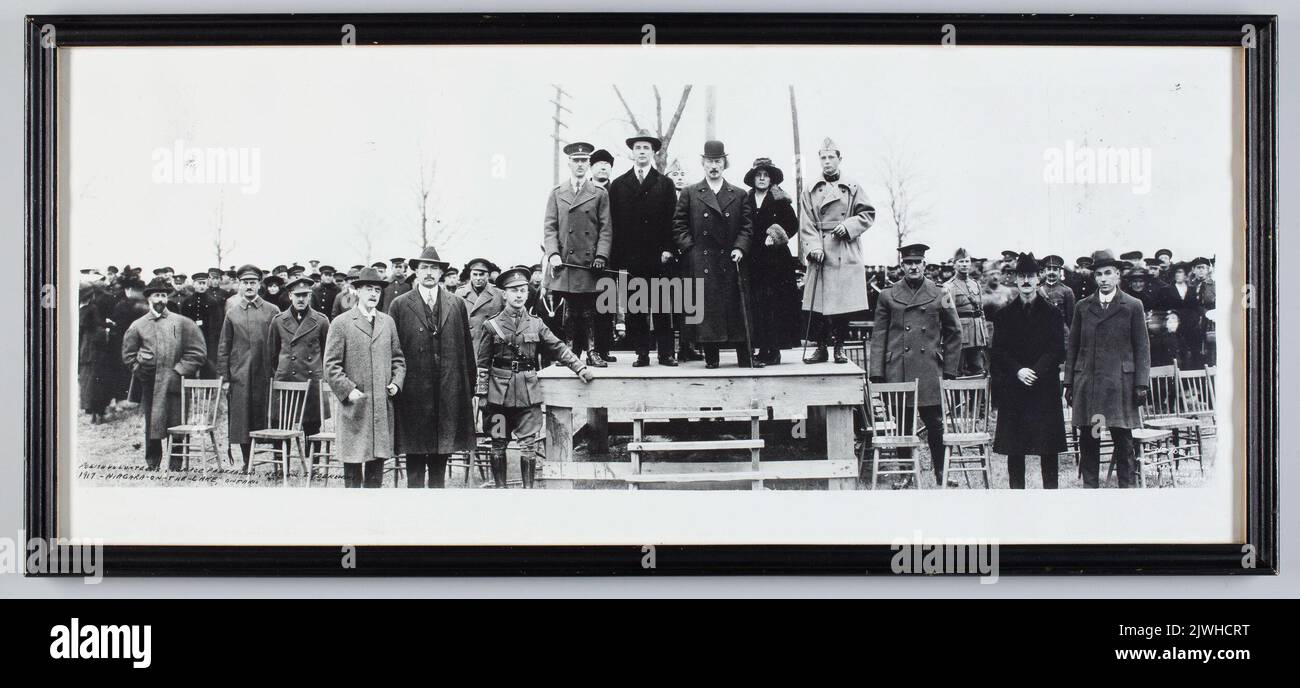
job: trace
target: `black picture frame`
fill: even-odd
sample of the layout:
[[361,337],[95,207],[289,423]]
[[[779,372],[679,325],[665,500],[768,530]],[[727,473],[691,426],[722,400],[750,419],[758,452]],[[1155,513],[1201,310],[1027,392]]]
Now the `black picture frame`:
[[[59,289],[56,178],[58,113],[55,100],[59,46],[338,45],[342,24],[353,24],[366,44],[630,44],[641,43],[644,24],[654,24],[659,44],[937,44],[945,24],[961,26],[960,41],[968,45],[1234,46],[1244,48],[1245,254],[1247,282],[1253,287],[1254,307],[1246,311],[1245,542],[1237,544],[1169,545],[1001,546],[1000,574],[1276,574],[1278,564],[1277,287],[1277,17],[1267,15],[710,14],[598,14],[98,15],[34,16],[26,18],[26,253],[25,526],[29,538],[54,539],[59,533],[57,454],[58,321],[54,309],[42,306],[51,288]],[[890,573],[890,546],[657,546],[655,568],[644,568],[642,545],[609,547],[357,547],[358,568],[341,568],[339,547],[181,547],[107,546],[102,564],[105,575],[471,575],[861,574]],[[1253,548],[1255,567],[1242,567],[1247,548]],[[1254,47],[1242,42],[1249,30]]]

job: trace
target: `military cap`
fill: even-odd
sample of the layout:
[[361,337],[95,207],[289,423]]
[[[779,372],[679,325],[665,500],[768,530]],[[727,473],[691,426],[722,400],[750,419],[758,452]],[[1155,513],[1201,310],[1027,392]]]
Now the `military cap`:
[[521,284],[527,284],[531,277],[531,273],[527,268],[521,267],[513,267],[502,272],[496,280],[496,286],[502,289],[506,289],[514,285]]
[[572,159],[584,159],[589,158],[596,148],[591,144],[584,142],[574,142],[564,146],[563,151],[565,155]]
[[211,278],[210,273],[206,272],[196,272],[191,275],[190,279],[194,281],[203,280],[207,280]]
[[467,274],[471,272],[476,265],[481,265],[484,271],[491,272],[495,266],[494,266],[492,262],[484,258],[474,258],[465,265],[462,271]]
[[107,273],[114,273],[119,272],[119,270],[116,266],[112,265],[108,265],[106,269]]
[[1123,273],[1123,278],[1128,281],[1149,281],[1149,274],[1144,270],[1136,268],[1132,268]]
[[643,128],[638,131],[637,135],[629,138],[625,140],[626,145],[630,150],[635,143],[643,141],[650,144],[654,152],[658,152],[662,146],[662,141],[658,138],[650,134],[646,129]]
[[900,259],[915,258],[924,259],[925,252],[929,250],[929,246],[919,243],[914,243],[899,248]]
[[1086,256],[1082,256],[1077,258],[1075,263],[1076,267],[1091,267],[1093,264],[1093,258]]
[[387,268],[388,264],[383,261],[377,261],[372,263],[370,267],[375,269],[382,268]]
[[319,272],[312,272],[308,277],[314,282],[319,281],[322,276]]
[[1047,268],[1063,268],[1065,265],[1063,258],[1053,254],[1044,257],[1041,262],[1042,267]]
[[319,272],[321,275],[332,274],[337,273],[336,269],[332,266],[328,265],[321,265],[319,268]]
[[233,278],[237,278],[238,274],[236,270],[232,269],[230,270],[226,270],[223,274],[226,276]]
[[453,266],[448,266],[444,272],[444,276],[447,275],[458,275],[461,271]]
[[829,151],[836,153],[836,155],[842,155],[838,145],[829,137],[825,137],[818,152]]
[[1145,264],[1150,267],[1154,267],[1162,265],[1161,261],[1156,258],[1147,258],[1143,260]]
[[953,258],[954,261],[964,259],[970,258],[970,254],[966,249],[962,248],[958,248],[954,253]]
[[289,267],[288,271],[291,276],[297,274],[301,274],[306,272],[306,268],[296,263]]
[[406,264],[406,259],[402,257],[395,257],[390,259],[390,262],[393,266],[404,265]]
[[614,163],[614,158],[610,152],[604,149],[597,149],[590,157],[590,161],[592,165],[603,161],[608,163],[612,166]]
[[175,272],[171,267],[160,267],[155,269],[151,272],[155,275],[159,275],[163,274],[167,272]]
[[1018,251],[1012,250],[1001,250],[1001,256],[1006,260],[1015,260],[1020,255]]
[[275,265],[275,267],[269,271],[276,273],[280,272],[287,272],[288,268],[285,264]]
[[1214,264],[1210,260],[1204,257],[1195,257],[1190,263],[1191,266],[1194,267],[1198,265],[1206,265],[1208,266]]
[[366,267],[366,266],[358,264],[350,267],[350,270],[353,271],[359,272]]
[[345,278],[347,280],[352,281],[356,280],[359,276],[360,271],[356,269],[353,269],[346,273]]
[[290,294],[304,291],[310,292],[315,283],[310,279],[304,277],[290,281],[286,286],[286,289]]
[[238,279],[243,279],[250,276],[259,280],[260,281],[263,277],[264,274],[262,270],[250,264],[245,264],[236,270],[236,275]]
[[1140,251],[1130,251],[1124,253],[1120,255],[1120,259],[1126,261],[1137,260],[1141,260],[1143,257],[1143,253]]
[[1162,255],[1168,256],[1172,259],[1173,254],[1171,250],[1167,248],[1161,248],[1154,254],[1157,259]]

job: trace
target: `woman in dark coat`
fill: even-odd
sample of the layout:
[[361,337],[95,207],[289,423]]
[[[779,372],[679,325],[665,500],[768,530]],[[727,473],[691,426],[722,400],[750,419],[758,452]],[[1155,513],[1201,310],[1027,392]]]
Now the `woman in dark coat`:
[[799,264],[788,248],[789,236],[798,234],[798,226],[792,199],[779,186],[783,180],[783,172],[768,158],[758,158],[744,178],[744,183],[750,188],[745,201],[753,218],[754,235],[749,263],[750,307],[753,313],[752,345],[758,349],[757,361],[770,365],[780,363],[780,349],[799,346],[800,296],[795,267]]
[[1064,326],[1063,316],[1039,292],[1038,266],[1032,254],[1021,254],[1015,267],[1015,285],[1019,295],[995,313],[990,357],[992,380],[998,412],[993,451],[1008,455],[1010,488],[1024,489],[1024,459],[1027,454],[1040,456],[1044,489],[1057,488],[1058,454],[1066,449],[1059,366],[1065,357],[1064,342],[1061,336]]
[[115,356],[111,344],[111,332],[108,319],[102,314],[98,305],[98,289],[88,284],[80,287],[78,374],[81,408],[91,415],[92,425],[103,421],[104,412],[113,395],[113,367]]

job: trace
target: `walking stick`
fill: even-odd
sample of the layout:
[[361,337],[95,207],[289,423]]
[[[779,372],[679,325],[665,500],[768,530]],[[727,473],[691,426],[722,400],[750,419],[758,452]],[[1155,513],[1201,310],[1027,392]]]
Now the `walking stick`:
[[747,288],[741,272],[741,265],[738,261],[736,265],[738,287],[740,291],[742,317],[744,321],[746,340],[746,350],[748,354],[749,365],[750,369],[754,367],[754,353],[752,343],[752,335],[746,296]]
[[801,358],[806,358],[806,353],[808,338],[810,333],[811,321],[816,302],[817,288],[821,271],[820,266],[813,278],[812,294],[811,295],[803,340],[803,350]]

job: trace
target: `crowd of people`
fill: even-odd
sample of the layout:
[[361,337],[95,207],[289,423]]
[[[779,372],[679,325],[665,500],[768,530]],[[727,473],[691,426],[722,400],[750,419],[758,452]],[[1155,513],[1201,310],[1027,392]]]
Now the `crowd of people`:
[[[934,457],[941,455],[940,378],[990,375],[1000,404],[996,451],[1012,456],[1012,487],[1023,486],[1024,454],[1042,455],[1045,486],[1055,487],[1055,453],[1064,450],[1058,365],[1079,420],[1104,410],[1114,435],[1133,427],[1132,409],[1150,366],[1175,363],[1190,369],[1214,363],[1212,258],[1176,263],[1171,251],[1081,256],[1069,270],[1061,258],[1004,251],[1000,259],[979,259],[960,249],[944,263],[927,263],[924,244],[901,246],[896,266],[868,266],[858,238],[875,224],[875,211],[862,186],[841,173],[842,152],[828,137],[818,152],[821,171],[796,198],[783,190],[784,172],[765,156],[754,159],[739,188],[724,178],[730,159],[722,141],[706,141],[699,159],[704,178],[692,185],[676,160],[664,174],[653,165],[661,140],[643,131],[625,141],[632,168],[613,178],[614,155],[582,141],[565,146],[571,178],[550,190],[542,223],[543,262],[503,268],[487,258],[473,258],[458,271],[429,246],[419,255],[339,268],[316,259],[266,268],[250,265],[188,273],[158,266],[146,284],[140,267],[83,268],[80,291],[79,374],[81,406],[94,424],[139,402],[146,416],[145,466],[158,470],[167,427],[179,423],[181,378],[220,378],[227,390],[228,443],[240,446],[247,469],[252,453],[250,433],[267,426],[270,381],[313,382],[302,427],[309,436],[320,428],[319,390],[326,385],[340,401],[337,452],[347,486],[379,486],[385,460],[404,455],[411,487],[441,487],[448,456],[474,443],[476,406],[505,423],[493,437],[492,472],[496,484],[505,485],[505,448],[511,437],[520,443],[525,487],[533,484],[541,423],[537,370],[553,362],[567,366],[585,382],[619,355],[631,355],[633,366],[676,366],[694,360],[716,369],[722,348],[734,349],[740,367],[780,365],[782,351],[807,343],[804,364],[848,363],[845,344],[868,321],[870,379],[877,382],[918,380],[920,413]],[[702,318],[688,319],[670,309],[647,313],[600,307],[599,292],[617,275],[693,280],[702,299]],[[1085,484],[1096,486],[1096,447],[1084,442]],[[1118,294],[1126,317],[1124,333],[1107,313]],[[1119,459],[1121,486],[1131,484],[1131,463]]]

